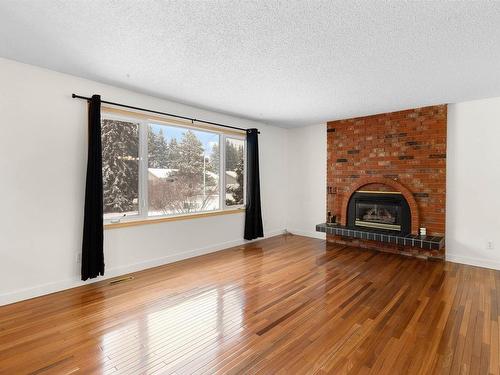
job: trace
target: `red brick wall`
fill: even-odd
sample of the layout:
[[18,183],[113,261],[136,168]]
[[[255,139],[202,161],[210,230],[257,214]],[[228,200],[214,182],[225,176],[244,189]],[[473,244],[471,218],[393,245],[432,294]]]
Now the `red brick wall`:
[[[389,179],[394,180],[406,187],[413,195],[417,204],[419,225],[427,228],[427,233],[433,235],[445,235],[446,138],[447,105],[440,105],[345,120],[328,122],[328,131],[327,210],[340,219],[346,215],[342,208],[342,204],[349,192],[350,188],[362,179]],[[356,245],[367,247],[374,247],[384,250],[422,255],[415,249],[403,249],[368,241],[355,240]],[[327,240],[349,244],[350,240],[329,236]],[[387,189],[382,185],[371,185],[370,189]]]

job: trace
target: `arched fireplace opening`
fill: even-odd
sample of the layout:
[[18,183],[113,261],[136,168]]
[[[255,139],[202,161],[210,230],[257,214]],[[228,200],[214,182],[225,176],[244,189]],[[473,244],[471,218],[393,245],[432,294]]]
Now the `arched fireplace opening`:
[[[402,220],[404,221],[402,229],[408,234],[417,235],[420,223],[419,218],[419,211],[417,203],[414,196],[411,191],[399,182],[391,179],[370,176],[358,180],[350,186],[346,192],[342,194],[341,201],[341,206],[338,212],[340,216],[340,224],[346,227],[350,227],[352,223],[348,220],[354,216],[349,214],[349,205],[357,194],[362,192],[374,194],[395,194],[400,199],[404,200],[403,208],[407,213],[409,218]],[[409,229],[405,226],[408,225]],[[359,226],[357,229],[361,229]]]
[[409,205],[407,201],[401,192],[371,191],[358,190],[352,194],[349,200],[347,211],[347,226],[352,229],[364,230],[368,230],[380,233],[398,235],[404,236],[411,233],[411,213]]

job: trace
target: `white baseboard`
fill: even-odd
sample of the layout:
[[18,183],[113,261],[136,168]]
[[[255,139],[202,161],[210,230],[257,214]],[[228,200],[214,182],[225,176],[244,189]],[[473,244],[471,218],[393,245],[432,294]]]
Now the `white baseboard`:
[[[97,282],[122,275],[147,269],[182,260],[214,252],[259,240],[247,241],[242,238],[237,240],[224,242],[197,249],[132,264],[124,266],[106,269],[105,276],[99,277],[85,282],[77,278],[52,282],[32,287],[22,289],[0,295],[0,306],[44,295],[72,288]],[[268,238],[285,233],[285,229],[266,232],[264,238]]]
[[469,257],[459,255],[445,254],[446,261],[463,264],[481,267],[496,270],[500,270],[500,262],[485,259]]
[[303,236],[319,239],[326,239],[326,233],[319,232],[313,231],[306,231],[295,229],[287,229],[287,232],[298,235]]

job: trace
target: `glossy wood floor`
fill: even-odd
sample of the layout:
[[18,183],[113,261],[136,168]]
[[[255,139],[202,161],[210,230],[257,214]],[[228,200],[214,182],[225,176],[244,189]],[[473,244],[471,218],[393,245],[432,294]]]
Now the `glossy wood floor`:
[[500,272],[450,263],[425,261],[400,256],[326,244],[325,241],[290,235],[275,237],[240,247],[136,273],[134,280],[113,285],[106,281],[0,308],[0,373],[5,374],[70,374],[133,374],[156,373],[197,374],[207,373],[254,374],[350,373],[355,374],[429,374],[499,374],[499,324]]

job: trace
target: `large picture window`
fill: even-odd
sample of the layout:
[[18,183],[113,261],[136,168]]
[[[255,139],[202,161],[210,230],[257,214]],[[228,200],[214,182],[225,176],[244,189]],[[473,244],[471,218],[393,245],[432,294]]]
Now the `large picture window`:
[[103,177],[104,219],[108,222],[118,222],[126,219],[184,215],[243,207],[245,191],[245,135],[237,135],[157,121],[130,118],[104,112],[102,118]]

